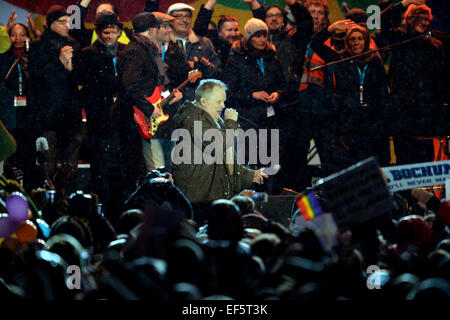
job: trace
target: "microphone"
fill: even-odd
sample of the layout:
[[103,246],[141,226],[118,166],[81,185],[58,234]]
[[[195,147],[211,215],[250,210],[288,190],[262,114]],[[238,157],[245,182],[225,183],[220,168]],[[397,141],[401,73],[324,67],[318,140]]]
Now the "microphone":
[[49,149],[48,140],[44,137],[38,137],[36,141],[36,164],[41,167],[43,173],[45,177],[45,179],[48,179],[48,173],[47,166],[48,162],[47,157],[47,153]]
[[29,39],[26,39],[25,42],[25,48],[26,52],[29,52],[30,48],[30,43]]
[[240,116],[241,115],[238,115],[238,119],[248,123],[253,126],[257,128],[259,127],[256,123],[250,120]]

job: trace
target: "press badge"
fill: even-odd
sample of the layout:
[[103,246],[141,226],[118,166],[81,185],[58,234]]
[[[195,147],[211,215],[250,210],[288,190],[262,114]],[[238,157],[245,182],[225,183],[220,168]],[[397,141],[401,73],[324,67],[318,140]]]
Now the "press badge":
[[268,107],[267,108],[267,116],[268,118],[274,116],[275,116],[275,111],[272,105]]
[[24,96],[15,96],[14,99],[14,107],[23,107],[27,106],[27,98]]

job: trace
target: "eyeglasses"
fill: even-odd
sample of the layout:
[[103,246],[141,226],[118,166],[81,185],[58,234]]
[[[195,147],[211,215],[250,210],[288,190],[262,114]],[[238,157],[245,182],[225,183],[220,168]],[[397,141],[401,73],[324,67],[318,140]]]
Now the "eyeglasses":
[[172,27],[172,25],[168,23],[164,23],[159,26],[157,27],[160,28],[171,29]]
[[281,18],[282,16],[282,14],[280,13],[276,13],[278,14],[270,14],[266,15],[266,18]]
[[178,15],[174,15],[172,16],[176,19],[182,20],[183,19],[191,20],[192,19],[192,15],[188,15],[176,14]]

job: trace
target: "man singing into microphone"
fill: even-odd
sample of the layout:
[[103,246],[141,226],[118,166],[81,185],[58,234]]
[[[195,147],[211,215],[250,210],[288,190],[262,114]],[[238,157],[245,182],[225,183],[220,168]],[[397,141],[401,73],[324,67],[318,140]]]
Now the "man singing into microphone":
[[[225,145],[225,129],[238,129],[237,119],[239,114],[233,109],[227,108],[224,112],[224,119],[221,118],[221,114],[225,107],[226,95],[226,86],[221,80],[207,79],[201,81],[195,92],[195,102],[187,102],[178,111],[173,120],[176,128],[188,130],[191,138],[191,154],[187,156],[190,161],[180,163],[173,157],[176,157],[177,149],[172,152],[174,182],[184,193],[189,200],[194,203],[224,198],[229,199],[253,183],[262,184],[264,179],[269,177],[261,169],[252,170],[242,165],[237,164],[231,149],[223,148],[223,157],[214,154],[210,151],[210,156],[216,159],[213,163],[207,163],[203,157],[201,163],[196,163],[195,154],[195,148],[201,147],[201,154],[206,153],[212,143],[204,142],[199,146],[195,140],[195,127],[201,124],[202,131],[201,136],[208,130],[213,129],[220,130]],[[185,158],[186,154],[181,156]]]

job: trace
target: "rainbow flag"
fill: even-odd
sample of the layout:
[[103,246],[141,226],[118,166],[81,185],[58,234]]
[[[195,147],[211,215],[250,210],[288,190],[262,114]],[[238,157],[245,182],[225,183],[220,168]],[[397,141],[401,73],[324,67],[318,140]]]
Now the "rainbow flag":
[[307,221],[315,218],[323,214],[322,208],[321,207],[314,193],[313,192],[309,192],[308,194],[302,196],[296,200],[296,204],[300,211],[305,221]]

